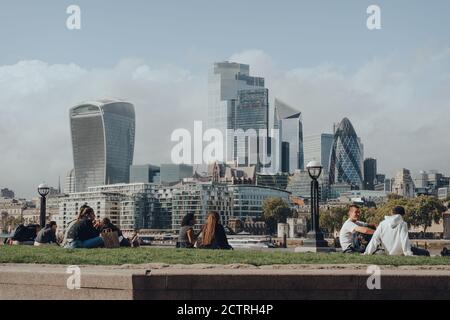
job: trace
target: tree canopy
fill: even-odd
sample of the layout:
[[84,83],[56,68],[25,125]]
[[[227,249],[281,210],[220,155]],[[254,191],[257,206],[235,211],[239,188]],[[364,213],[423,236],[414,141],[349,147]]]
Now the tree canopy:
[[263,214],[263,218],[266,222],[267,226],[268,226],[271,233],[273,233],[276,231],[277,223],[286,223],[286,219],[292,216],[292,211],[288,203],[281,198],[277,197],[271,197],[264,200],[262,207]]

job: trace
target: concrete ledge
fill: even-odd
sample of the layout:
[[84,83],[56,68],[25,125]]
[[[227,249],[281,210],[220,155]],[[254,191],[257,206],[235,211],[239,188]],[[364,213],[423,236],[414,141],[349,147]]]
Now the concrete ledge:
[[242,265],[220,266],[209,265],[185,266],[172,266],[157,264],[149,265],[108,267],[110,266],[81,266],[81,288],[77,290],[69,290],[66,285],[69,274],[66,274],[66,266],[10,265],[0,265],[0,299],[94,299],[98,300],[123,299],[174,299],[251,300],[321,299],[450,299],[450,266],[420,267],[381,267],[381,290],[369,290],[366,283],[369,276],[366,272],[367,266],[360,265],[326,266],[315,265],[271,266],[258,267]]

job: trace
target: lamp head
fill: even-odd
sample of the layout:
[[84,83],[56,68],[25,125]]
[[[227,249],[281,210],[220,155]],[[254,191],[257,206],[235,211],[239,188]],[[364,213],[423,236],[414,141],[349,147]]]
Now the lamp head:
[[307,169],[308,173],[313,180],[317,180],[320,177],[323,167],[318,161],[314,160],[307,164]]
[[38,191],[39,195],[43,196],[41,197],[46,197],[49,193],[50,192],[50,188],[46,185],[48,184],[43,183],[38,186]]

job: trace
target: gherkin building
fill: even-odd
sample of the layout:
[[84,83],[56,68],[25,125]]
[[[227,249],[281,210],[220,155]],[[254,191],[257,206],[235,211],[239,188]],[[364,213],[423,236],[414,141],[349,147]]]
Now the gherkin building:
[[335,130],[334,140],[331,152],[330,160],[329,183],[334,184],[341,183],[350,185],[353,187],[361,188],[363,183],[362,165],[363,153],[362,146],[358,137],[349,119],[344,118],[340,123],[336,131]]

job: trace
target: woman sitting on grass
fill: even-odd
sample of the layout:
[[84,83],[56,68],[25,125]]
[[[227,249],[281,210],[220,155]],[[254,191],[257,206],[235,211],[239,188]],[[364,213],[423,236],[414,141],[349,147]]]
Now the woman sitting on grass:
[[129,239],[125,237],[124,237],[122,232],[117,226],[112,223],[110,219],[106,217],[102,219],[100,227],[100,232],[108,231],[117,232],[118,239],[121,247],[131,247],[131,244]]
[[180,231],[178,240],[177,245],[178,248],[193,248],[196,240],[196,236],[195,236],[193,227],[196,223],[196,221],[195,217],[193,213],[187,213],[183,218]]
[[226,235],[225,230],[222,224],[220,224],[220,215],[216,212],[210,212],[208,215],[207,220],[205,224],[202,229],[202,235],[198,242],[198,247],[204,249],[232,249],[228,242]]
[[95,215],[94,210],[90,207],[85,207],[80,213],[76,223],[72,226],[68,232],[67,237],[67,242],[65,247],[73,249],[76,248],[93,248],[102,247],[104,244],[102,237],[100,235],[100,229],[96,222],[94,227]]

